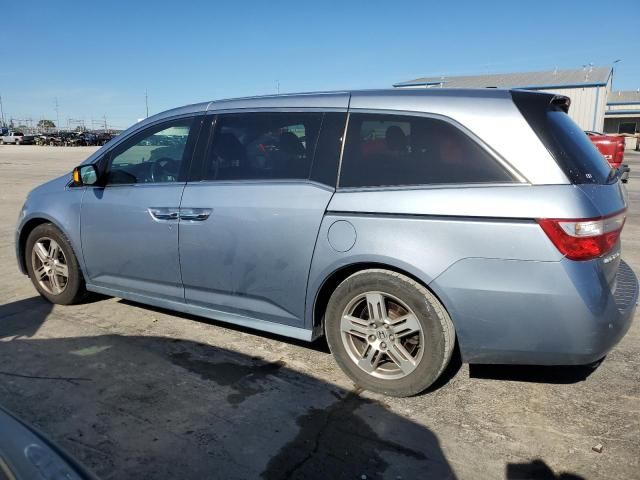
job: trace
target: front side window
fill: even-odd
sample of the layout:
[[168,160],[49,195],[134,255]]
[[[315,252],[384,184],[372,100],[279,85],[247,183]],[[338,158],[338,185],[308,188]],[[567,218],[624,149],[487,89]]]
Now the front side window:
[[217,120],[212,144],[209,150],[203,175],[203,180],[243,180],[266,179],[309,179],[316,143],[322,120],[322,113],[251,112],[247,113],[220,115]]
[[107,184],[157,183],[176,182],[183,167],[183,162],[188,155],[187,149],[193,119],[181,119],[154,126],[138,134],[112,151],[108,171]]
[[487,152],[466,134],[450,123],[438,119],[412,116],[368,114],[351,114],[342,164],[339,185],[345,187],[407,186],[414,185],[465,183],[495,183],[514,182],[512,176]]

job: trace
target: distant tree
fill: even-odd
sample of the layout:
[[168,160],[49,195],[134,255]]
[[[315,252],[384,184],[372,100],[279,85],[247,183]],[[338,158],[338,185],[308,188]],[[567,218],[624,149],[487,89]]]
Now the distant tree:
[[15,127],[17,131],[18,130],[20,131],[27,130],[29,127],[27,125],[17,125],[19,126]]
[[56,127],[55,123],[51,120],[43,119],[38,122],[37,127],[40,129],[52,129]]

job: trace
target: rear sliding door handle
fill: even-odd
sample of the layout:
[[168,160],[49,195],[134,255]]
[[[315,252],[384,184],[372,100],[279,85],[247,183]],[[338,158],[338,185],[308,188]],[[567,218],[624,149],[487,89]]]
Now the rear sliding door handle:
[[203,221],[209,218],[213,210],[209,208],[181,208],[179,215],[180,220],[191,221]]
[[177,220],[179,217],[179,208],[163,207],[149,207],[148,211],[152,218],[156,220],[161,221]]

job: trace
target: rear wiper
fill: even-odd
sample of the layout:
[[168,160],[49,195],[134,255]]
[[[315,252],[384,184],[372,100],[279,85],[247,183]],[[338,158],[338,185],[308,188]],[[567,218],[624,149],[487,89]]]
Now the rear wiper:
[[613,183],[620,177],[622,173],[620,169],[612,167],[608,175],[606,183]]

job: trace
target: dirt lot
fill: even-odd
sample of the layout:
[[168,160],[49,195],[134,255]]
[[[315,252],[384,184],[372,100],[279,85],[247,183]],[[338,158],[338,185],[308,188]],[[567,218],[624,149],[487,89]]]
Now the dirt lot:
[[[380,478],[401,479],[453,477],[475,479],[518,478],[640,478],[640,324],[638,317],[627,336],[598,369],[451,366],[443,385],[427,394],[400,400],[358,392],[339,370],[322,342],[310,345],[114,299],[103,299],[75,307],[52,307],[37,296],[28,279],[19,273],[14,256],[14,227],[18,212],[30,188],[70,169],[94,150],[89,148],[22,147],[0,146],[0,262],[4,266],[0,284],[0,403],[38,427],[103,478],[267,478]],[[629,185],[631,211],[623,234],[625,259],[640,273],[640,154],[626,155],[634,170]],[[596,444],[605,446],[601,454],[591,450]]]

